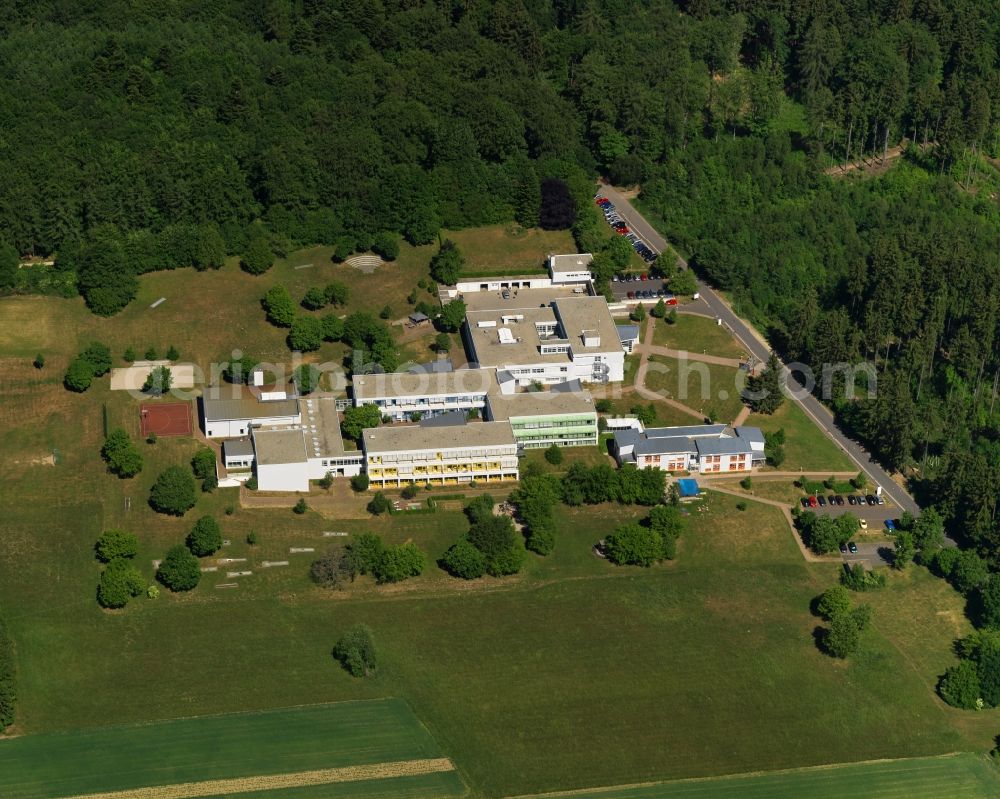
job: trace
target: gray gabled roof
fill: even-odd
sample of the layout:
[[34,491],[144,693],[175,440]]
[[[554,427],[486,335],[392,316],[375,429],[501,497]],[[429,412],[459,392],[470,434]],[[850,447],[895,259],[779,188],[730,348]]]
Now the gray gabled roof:
[[686,437],[661,437],[645,439],[636,444],[634,451],[636,455],[663,455],[670,454],[695,453],[695,442]]
[[739,438],[708,438],[706,439],[696,439],[694,443],[697,449],[699,455],[734,455],[747,453],[751,452],[749,441]]
[[765,443],[765,438],[763,433],[760,428],[744,426],[739,426],[734,428],[736,435],[740,438],[749,442],[763,444]]
[[640,327],[632,325],[617,325],[619,340],[622,342],[633,340],[638,340],[640,333]]
[[252,457],[254,453],[253,445],[249,438],[243,438],[239,439],[228,439],[223,442],[223,450],[225,458],[240,457]]
[[633,428],[626,428],[628,429],[616,430],[614,433],[614,440],[616,447],[620,448],[624,447],[633,446],[642,440],[642,436],[638,431]]
[[724,424],[703,424],[699,425],[653,428],[646,428],[645,435],[650,438],[665,437],[687,437],[691,438],[712,437],[720,437],[728,426]]

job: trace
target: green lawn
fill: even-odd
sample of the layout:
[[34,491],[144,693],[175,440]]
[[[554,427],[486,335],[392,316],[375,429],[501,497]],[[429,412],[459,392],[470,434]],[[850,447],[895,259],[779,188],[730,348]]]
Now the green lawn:
[[[392,699],[323,705],[265,712],[177,719],[150,724],[78,730],[73,732],[24,736],[0,743],[0,793],[7,799],[38,799],[196,782],[425,759],[441,758],[441,751],[405,702]],[[434,775],[430,790],[380,793],[377,781],[370,781],[369,792],[361,795],[426,797],[461,796],[465,790],[458,775],[453,771]],[[428,788],[417,782],[410,788]]]
[[646,388],[663,394],[721,422],[732,422],[743,407],[740,391],[745,373],[735,368],[694,361],[682,362],[676,359],[650,355],[645,381]]
[[[871,600],[877,613],[864,655],[841,664],[815,650],[809,600],[835,580],[835,567],[806,565],[777,509],[755,504],[737,514],[734,497],[710,496],[704,512],[693,513],[676,561],[646,570],[615,567],[592,554],[592,545],[619,524],[645,516],[645,509],[612,506],[558,509],[556,550],[545,559],[530,554],[521,576],[464,583],[446,576],[433,563],[468,527],[459,511],[346,521],[281,510],[243,510],[233,489],[200,496],[198,507],[179,520],[154,514],[145,503],[150,484],[166,465],[189,461],[196,442],[172,439],[141,446],[147,465],[139,478],[121,481],[106,473],[98,455],[102,435],[101,404],[106,402],[112,423],[136,430],[136,403],[100,381],[83,396],[64,391],[58,363],[36,372],[27,361],[37,340],[64,358],[90,336],[125,344],[124,328],[153,331],[126,314],[109,321],[74,315],[72,300],[0,300],[0,366],[4,371],[0,418],[0,604],[17,647],[20,693],[16,734],[69,732],[98,726],[396,696],[408,702],[477,795],[492,796],[795,767],[870,758],[914,756],[987,749],[1000,726],[1000,710],[974,714],[944,709],[932,693],[936,676],[952,661],[951,642],[964,623],[960,596],[916,567]],[[123,611],[103,612],[94,601],[99,569],[91,547],[103,528],[125,527],[141,538],[136,565],[152,581],[152,560],[181,541],[201,513],[214,513],[231,543],[220,555],[246,558],[253,575],[224,590],[225,570],[207,574],[193,593],[136,599]],[[290,555],[289,547],[326,547],[323,531],[377,531],[393,543],[412,540],[429,555],[425,575],[395,586],[377,587],[366,576],[339,593],[316,588],[306,578],[312,554]],[[343,629],[360,620],[373,628],[383,667],[374,680],[356,681],[333,663],[329,652]],[[787,428],[789,461],[817,443],[796,444],[802,415],[789,402],[767,423]],[[238,344],[239,332],[206,324],[202,353]],[[167,341],[181,329],[181,302],[174,302],[174,326],[155,336]],[[288,567],[262,569],[263,560],[291,560]],[[232,270],[233,284],[263,285]],[[259,533],[259,546],[244,543],[250,529]],[[227,271],[186,276],[195,283]],[[827,454],[816,468],[835,470]],[[244,323],[262,336],[259,320]],[[57,449],[57,466],[45,461]]]
[[535,228],[525,229],[513,224],[480,227],[458,231],[444,231],[442,236],[453,240],[463,253],[465,260],[463,274],[500,276],[523,274],[547,273],[545,259],[548,254],[576,253],[576,246],[569,230],[547,231]]
[[740,358],[745,355],[745,350],[732,336],[726,328],[719,325],[711,318],[690,314],[678,314],[676,322],[672,325],[663,320],[657,320],[653,338],[654,345],[691,352],[730,358]]
[[786,458],[780,469],[786,471],[804,470],[809,471],[852,471],[859,468],[794,401],[786,399],[773,415],[751,414],[745,424],[759,427],[766,432],[773,432],[781,428],[785,429],[786,441],[784,446]]
[[636,786],[623,786],[561,795],[566,796],[625,799],[750,799],[800,799],[805,796],[814,799],[988,799],[1000,793],[1000,771],[983,757],[971,753],[946,756],[840,765],[767,774],[757,774]]

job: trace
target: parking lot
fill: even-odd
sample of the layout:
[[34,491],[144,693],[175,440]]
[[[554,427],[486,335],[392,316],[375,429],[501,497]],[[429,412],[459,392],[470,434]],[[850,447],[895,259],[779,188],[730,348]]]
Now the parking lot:
[[651,264],[659,254],[652,246],[637,235],[634,231],[630,230],[624,220],[619,217],[614,205],[599,193],[595,197],[595,202],[604,215],[606,220],[611,227],[621,235],[627,237],[634,250],[646,263]]
[[630,292],[634,295],[638,292],[648,291],[655,295],[659,292],[663,292],[665,298],[672,295],[667,289],[665,283],[662,279],[650,279],[644,281],[640,280],[628,281],[612,281],[610,285],[615,301],[640,301],[644,303],[655,305],[659,298],[658,296],[637,298],[627,296]]

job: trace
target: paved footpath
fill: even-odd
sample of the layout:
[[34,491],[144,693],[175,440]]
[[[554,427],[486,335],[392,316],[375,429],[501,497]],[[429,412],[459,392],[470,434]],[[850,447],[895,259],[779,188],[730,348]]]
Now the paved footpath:
[[[920,510],[914,498],[902,487],[891,476],[861,445],[849,438],[835,425],[832,412],[810,393],[785,366],[784,377],[791,397],[818,426],[884,491],[897,506],[918,515]],[[772,349],[766,339],[749,324],[739,317],[719,294],[699,279],[698,284],[700,296],[698,307],[703,303],[707,311],[725,323],[745,348],[761,362],[766,362]],[[610,185],[602,184],[601,193],[609,198],[616,207],[617,214],[656,252],[668,250],[668,243],[619,191]],[[682,268],[688,268],[687,262],[678,255],[677,264]]]

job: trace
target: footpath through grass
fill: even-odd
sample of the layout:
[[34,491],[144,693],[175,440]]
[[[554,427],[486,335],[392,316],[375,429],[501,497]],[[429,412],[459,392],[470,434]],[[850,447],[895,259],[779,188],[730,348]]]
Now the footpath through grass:
[[[405,703],[397,699],[323,705],[266,712],[179,719],[137,726],[123,726],[19,737],[0,743],[0,794],[7,799],[46,799],[193,782],[284,774],[441,758],[441,750]],[[391,796],[458,796],[465,792],[457,773],[444,771],[430,781],[435,792],[403,791]],[[380,796],[377,779],[368,795]]]
[[991,799],[1000,793],[1000,771],[980,755],[958,754],[947,756],[839,765],[767,774],[751,774],[711,779],[628,786],[552,795],[561,796],[626,799],[783,799],[912,799]]

